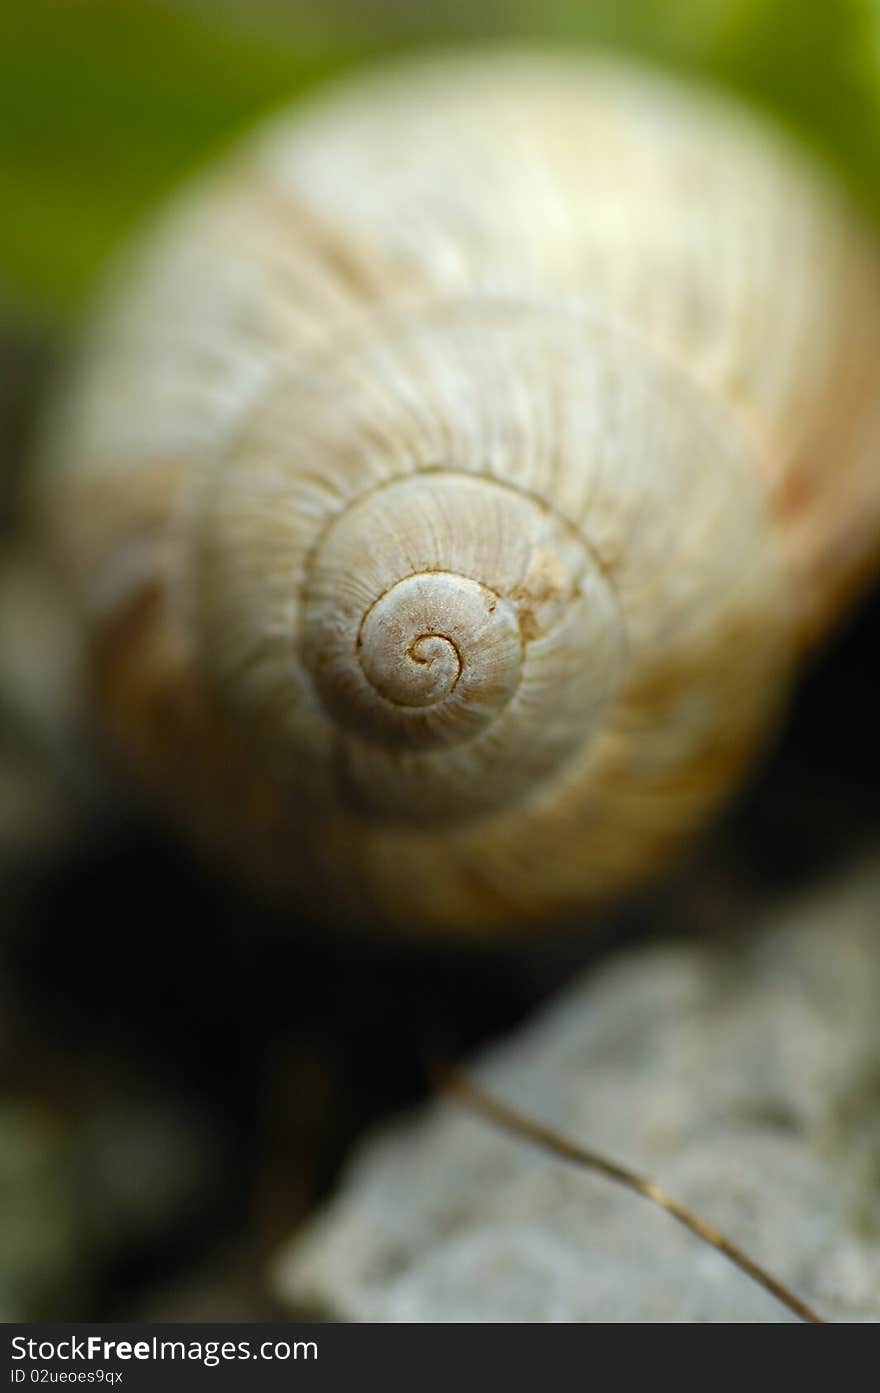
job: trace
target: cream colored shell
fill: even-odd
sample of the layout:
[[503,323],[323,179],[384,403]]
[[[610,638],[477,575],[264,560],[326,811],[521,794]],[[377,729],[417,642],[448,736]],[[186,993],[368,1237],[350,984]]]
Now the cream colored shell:
[[354,82],[303,110],[275,119],[182,197],[117,271],[50,432],[45,495],[56,544],[90,628],[104,717],[128,762],[205,844],[271,890],[337,919],[437,932],[499,932],[564,919],[632,885],[671,856],[735,782],[783,696],[794,661],[876,563],[880,535],[880,293],[875,255],[834,187],[781,137],[732,105],[638,71],[593,61],[504,54],[411,65]]

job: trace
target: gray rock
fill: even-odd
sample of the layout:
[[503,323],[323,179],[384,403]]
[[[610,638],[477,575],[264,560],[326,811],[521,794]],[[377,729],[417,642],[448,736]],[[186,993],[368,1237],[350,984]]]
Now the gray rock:
[[[500,1098],[652,1178],[747,1250],[831,1320],[880,1321],[880,861],[875,860],[800,903],[787,905],[724,946],[695,942],[634,950],[576,984],[525,1029],[474,1062],[471,1073]],[[775,1322],[794,1319],[766,1293],[643,1199],[540,1152],[444,1102],[364,1146],[327,1209],[298,1234],[276,1266],[276,1290],[292,1308],[356,1321],[705,1322]]]

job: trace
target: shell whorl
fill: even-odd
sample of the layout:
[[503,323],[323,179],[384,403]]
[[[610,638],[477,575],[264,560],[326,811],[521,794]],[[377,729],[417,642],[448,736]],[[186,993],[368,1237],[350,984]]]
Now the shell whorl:
[[480,510],[482,499],[472,483],[445,472],[396,482],[349,509],[330,530],[313,557],[305,594],[304,649],[306,660],[327,707],[343,725],[367,739],[393,749],[432,750],[475,737],[496,717],[519,687],[523,654],[515,604],[479,577],[480,565],[434,563],[430,569],[419,569],[418,554],[425,555],[426,537],[436,530],[445,534],[432,550],[439,557],[457,512]]
[[[553,417],[555,360],[570,353],[574,321],[527,306],[466,304],[392,325],[318,373],[305,388],[292,383],[260,409],[206,499],[199,591],[208,658],[234,702],[260,703],[248,718],[261,729],[289,740],[297,779],[328,801],[376,818],[423,823],[487,812],[519,798],[552,774],[589,740],[616,692],[623,654],[623,633],[613,587],[576,522],[560,512],[546,484],[567,446]],[[376,428],[377,392],[382,390],[384,420]],[[242,635],[243,651],[231,644],[230,633]],[[319,477],[313,453],[325,461]]]
[[623,836],[627,858],[699,813],[772,709],[790,657],[785,628],[786,590],[752,479],[748,445],[732,422],[683,372],[628,333],[552,305],[468,299],[372,322],[367,334],[316,359],[309,374],[279,383],[254,408],[192,507],[198,532],[191,583],[202,661],[255,756],[305,818],[308,856],[322,858],[342,838],[384,901],[393,904],[400,876],[423,916],[446,874],[446,895],[474,900],[459,884],[495,845],[528,857],[529,835],[569,803],[561,834],[586,836],[597,863],[567,847],[565,860],[597,883],[620,871],[601,843],[605,829],[647,815],[642,834]]

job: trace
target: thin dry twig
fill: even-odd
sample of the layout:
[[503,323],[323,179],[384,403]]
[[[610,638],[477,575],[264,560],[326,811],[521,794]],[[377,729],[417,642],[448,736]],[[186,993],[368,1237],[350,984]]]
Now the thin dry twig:
[[442,1095],[461,1104],[512,1134],[558,1157],[598,1173],[624,1186],[659,1206],[700,1239],[719,1251],[751,1279],[766,1290],[797,1317],[805,1323],[827,1323],[821,1316],[717,1230],[667,1194],[651,1180],[572,1141],[565,1136],[516,1111],[483,1090],[458,1069],[435,1070],[436,1086]]

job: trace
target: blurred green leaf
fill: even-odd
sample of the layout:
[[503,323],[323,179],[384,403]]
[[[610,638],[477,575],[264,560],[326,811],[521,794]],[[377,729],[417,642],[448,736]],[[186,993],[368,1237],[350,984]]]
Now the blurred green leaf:
[[198,15],[178,14],[144,0],[4,0],[0,26],[0,274],[8,293],[52,314],[74,303],[106,251],[144,207],[231,132],[264,107],[296,93],[328,68],[327,54],[279,45],[257,31],[239,34]]
[[880,208],[880,126],[878,119],[879,69],[873,86],[864,59],[871,42],[873,0],[755,0],[749,17],[731,27],[714,50],[706,53],[706,69],[774,109],[811,142],[828,152],[850,183],[877,212]]

